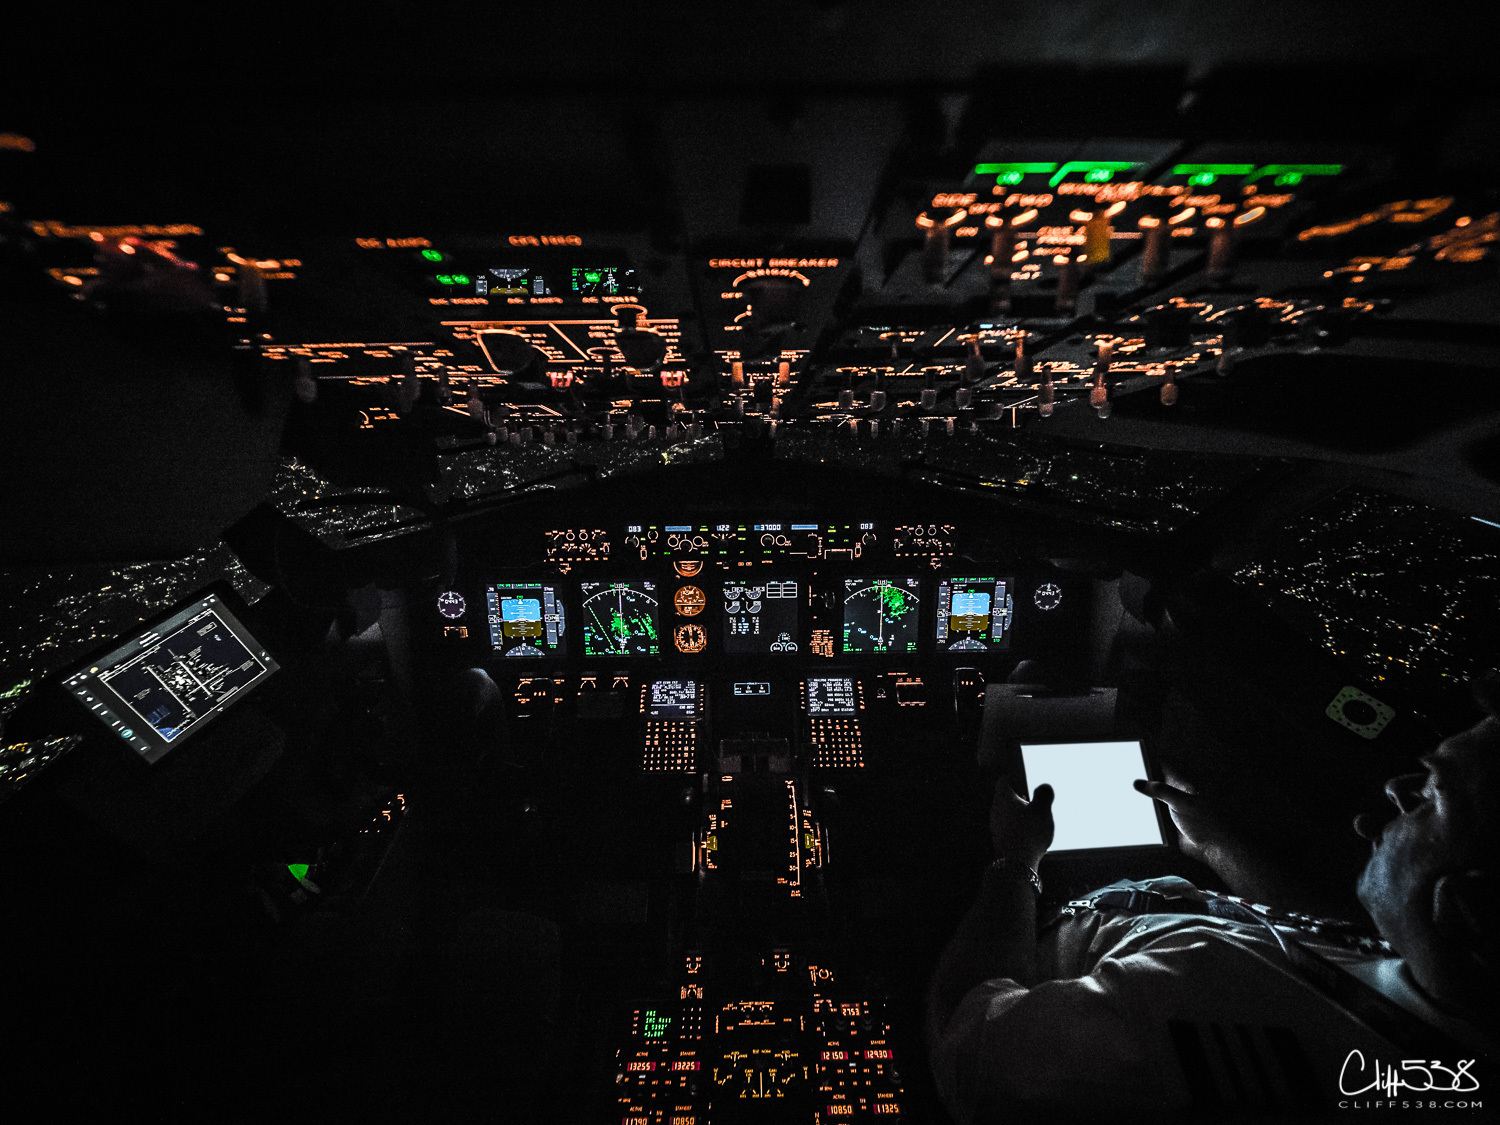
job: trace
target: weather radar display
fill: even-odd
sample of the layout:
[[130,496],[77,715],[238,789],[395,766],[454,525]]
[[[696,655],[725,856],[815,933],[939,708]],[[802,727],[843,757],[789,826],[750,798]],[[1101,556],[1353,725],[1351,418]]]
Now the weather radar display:
[[846,578],[843,614],[843,652],[848,653],[914,653],[918,651],[920,597],[920,581],[915,578]]
[[554,587],[540,584],[497,584],[488,588],[486,596],[491,647],[503,657],[530,658],[560,657],[565,655],[566,620],[563,605]]
[[1013,619],[1013,583],[1012,579],[991,577],[971,578],[954,577],[941,581],[938,592],[935,640],[938,651],[961,652],[990,651],[1008,647],[1010,630]]
[[660,654],[658,599],[655,582],[637,580],[611,583],[582,582],[584,646],[586,656],[650,656]]

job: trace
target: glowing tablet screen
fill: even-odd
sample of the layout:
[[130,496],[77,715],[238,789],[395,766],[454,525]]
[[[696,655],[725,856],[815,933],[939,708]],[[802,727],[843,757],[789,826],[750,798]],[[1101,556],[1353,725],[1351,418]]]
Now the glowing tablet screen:
[[1156,845],[1165,844],[1152,800],[1133,790],[1132,781],[1149,776],[1139,741],[1085,743],[1025,745],[1021,746],[1027,785],[1033,793],[1039,784],[1049,783],[1055,791],[1053,852]]

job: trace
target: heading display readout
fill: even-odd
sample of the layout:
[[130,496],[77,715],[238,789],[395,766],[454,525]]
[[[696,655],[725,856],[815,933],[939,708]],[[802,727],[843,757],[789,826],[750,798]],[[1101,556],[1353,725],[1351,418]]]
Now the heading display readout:
[[566,613],[557,589],[551,585],[502,583],[490,586],[486,593],[489,630],[491,645],[496,653],[505,657],[534,658],[565,656]]

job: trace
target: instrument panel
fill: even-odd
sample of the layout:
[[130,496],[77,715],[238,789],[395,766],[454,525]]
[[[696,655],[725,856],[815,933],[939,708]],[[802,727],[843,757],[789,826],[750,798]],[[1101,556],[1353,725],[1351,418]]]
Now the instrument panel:
[[473,558],[463,579],[434,596],[428,623],[451,654],[488,667],[569,666],[601,660],[689,665],[720,660],[788,667],[846,658],[857,661],[948,659],[963,663],[1019,658],[1065,639],[1087,616],[1086,584],[1043,561],[956,552],[963,537],[956,523],[888,524],[879,522],[752,519],[738,522],[646,523],[545,531],[536,573],[500,580],[485,558]]

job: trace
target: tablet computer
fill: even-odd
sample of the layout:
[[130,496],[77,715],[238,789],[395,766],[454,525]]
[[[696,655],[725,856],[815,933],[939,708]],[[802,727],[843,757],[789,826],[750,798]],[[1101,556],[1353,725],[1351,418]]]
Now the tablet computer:
[[1140,741],[1021,744],[1023,783],[1028,794],[1042,783],[1051,784],[1055,792],[1053,808],[1055,832],[1051,853],[1168,845],[1169,838],[1154,801],[1133,789],[1133,780],[1150,776]]

